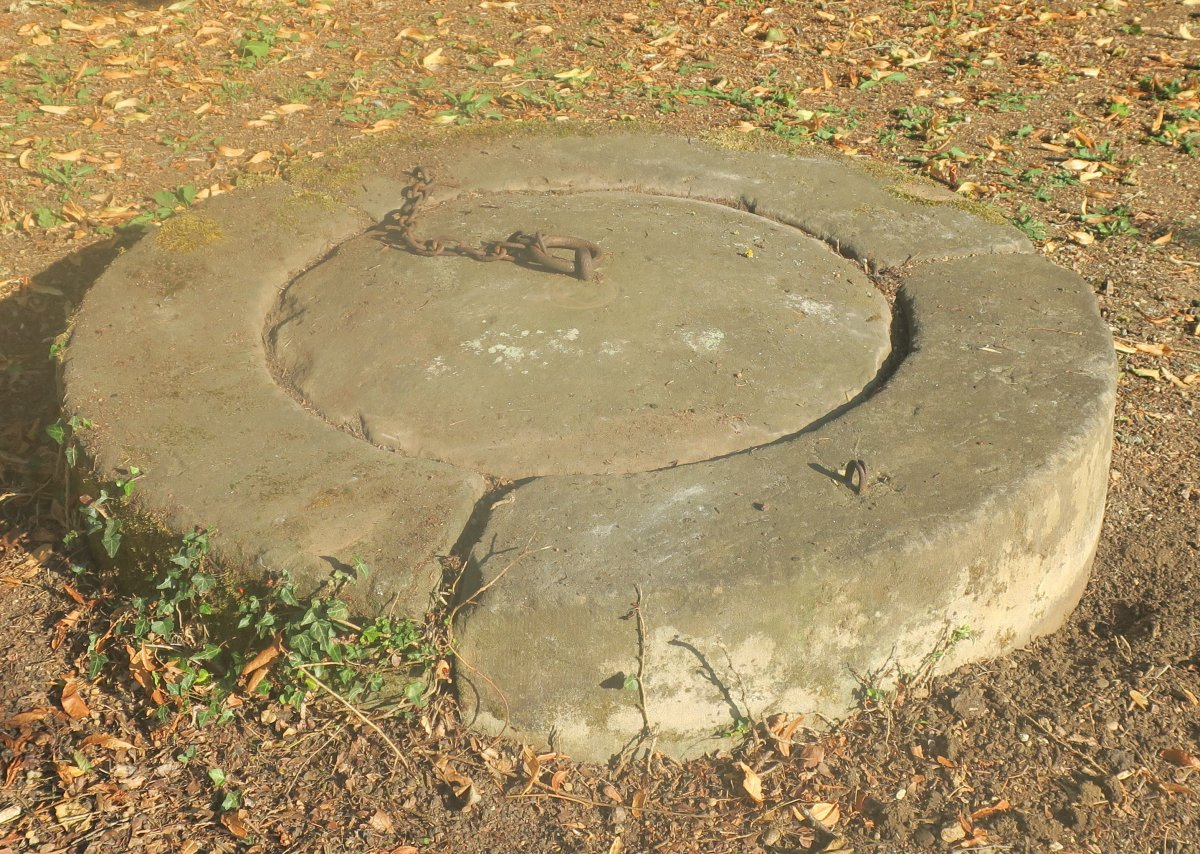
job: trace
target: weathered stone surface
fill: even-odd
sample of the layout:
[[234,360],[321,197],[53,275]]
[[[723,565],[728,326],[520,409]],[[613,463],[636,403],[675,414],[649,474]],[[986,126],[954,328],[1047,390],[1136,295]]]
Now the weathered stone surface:
[[1023,234],[1002,220],[990,222],[968,212],[971,205],[949,191],[887,167],[877,167],[878,178],[841,160],[764,151],[733,150],[705,141],[634,133],[573,137],[533,136],[469,140],[436,152],[428,148],[384,150],[372,156],[369,170],[331,160],[329,165],[347,198],[377,218],[400,204],[400,190],[411,181],[405,173],[418,164],[430,167],[443,186],[434,199],[460,195],[466,190],[484,193],[535,191],[548,192],[623,190],[749,205],[762,215],[796,227],[835,247],[844,256],[879,270],[913,262],[986,253],[1029,253],[1033,249]]
[[388,454],[326,425],[302,409],[274,381],[266,366],[262,322],[291,278],[368,224],[361,215],[312,194],[297,194],[281,183],[219,198],[204,205],[200,229],[180,218],[189,241],[180,242],[171,228],[146,238],[116,262],[87,295],[71,338],[65,370],[66,410],[93,420],[95,428],[80,436],[102,475],[133,463],[146,471],[136,493],[144,510],[177,531],[203,525],[215,530],[215,556],[231,566],[289,571],[306,584],[326,578],[333,567],[360,555],[375,571],[354,595],[364,609],[424,611],[442,573],[433,557],[451,550],[484,487],[480,475],[445,465]]
[[[1018,231],[977,217],[937,188],[893,173],[872,176],[845,163],[650,135],[450,137],[445,144],[381,146],[351,158],[329,155],[284,183],[225,196],[167,224],[120,259],[86,297],[66,362],[67,411],[96,421],[82,438],[103,477],[131,463],[148,471],[137,490],[141,508],[175,528],[216,527],[219,558],[244,570],[289,569],[312,583],[358,554],[377,570],[354,592],[362,609],[422,611],[439,580],[437,557],[459,542],[473,510],[479,529],[460,591],[458,684],[468,717],[479,728],[551,743],[582,758],[604,759],[637,737],[644,724],[636,693],[621,689],[644,647],[646,713],[660,749],[696,753],[739,717],[781,711],[839,715],[863,677],[897,664],[911,669],[962,624],[974,635],[941,658],[942,667],[1003,652],[1059,624],[1083,587],[1102,518],[1115,384],[1112,344],[1085,283],[1037,256]],[[527,226],[557,232],[573,206],[639,192],[655,229],[677,212],[723,205],[703,226],[641,245],[656,279],[640,286],[614,240],[598,285],[538,279],[461,260],[415,258],[361,235],[400,200],[406,171],[420,162],[439,179],[428,222],[476,227],[484,237]],[[603,444],[596,422],[644,403],[723,414],[751,412],[742,378],[754,384],[753,431],[735,441],[718,430],[673,432],[630,419],[627,444]],[[866,294],[852,266],[901,269],[902,353],[892,374],[872,376],[886,350],[878,295]],[[562,383],[519,371],[508,336],[541,329],[546,345],[589,343]],[[439,356],[467,381],[455,398],[421,386]],[[608,371],[600,358],[625,323],[639,331],[625,361]],[[485,282],[507,295],[486,318],[472,315]],[[504,494],[485,495],[483,472],[523,478]],[[866,462],[866,490],[851,487],[843,474],[850,459]],[[721,222],[744,222],[764,245],[721,234]],[[460,430],[461,407],[468,423],[496,411],[498,430]],[[569,386],[596,387],[585,408],[568,409]],[[787,282],[781,268],[796,261],[821,281]],[[559,311],[591,313],[593,325],[558,323]],[[814,376],[806,358],[825,349],[829,373]],[[611,234],[634,234],[640,221],[630,209]],[[540,404],[548,413],[536,425],[511,416]],[[646,637],[627,615],[640,590]],[[704,247],[698,258],[674,258],[690,238]],[[501,213],[516,208],[544,222],[508,222]],[[496,437],[509,433],[506,463],[496,466]],[[396,377],[408,388],[373,400]],[[704,277],[735,288],[729,302]],[[839,288],[860,302],[832,302]]]
[[588,283],[507,263],[483,263],[458,257],[426,258],[381,248],[372,234],[344,244],[336,255],[299,278],[282,301],[273,354],[284,377],[326,420],[407,455],[439,460],[508,479],[551,474],[628,472],[708,459],[791,435],[856,396],[875,375],[890,351],[888,303],[856,266],[796,230],[726,206],[620,192],[555,196],[504,194],[450,203],[420,214],[421,234],[453,234],[470,243],[507,236],[518,222],[524,230],[595,237],[605,249],[598,281]]
[[[619,687],[638,662],[637,626],[625,617],[639,587],[645,598],[647,714],[660,748],[685,753],[712,749],[711,735],[744,716],[783,711],[839,715],[850,705],[859,680],[891,662],[913,669],[955,626],[969,626],[973,637],[946,656],[945,665],[1000,654],[1057,625],[1079,597],[1099,534],[1109,455],[1115,372],[1111,342],[1081,279],[1037,257],[1012,255],[967,259],[920,267],[907,275],[902,298],[912,326],[911,352],[891,380],[869,400],[815,430],[729,459],[616,478],[544,478],[519,487],[495,510],[477,548],[465,595],[505,574],[463,614],[459,646],[474,670],[461,674],[462,694],[481,728],[499,731],[506,708],[510,733],[597,760],[627,745],[643,726],[636,695]],[[839,476],[851,458],[867,462],[869,487],[859,496]],[[507,705],[473,672],[487,673]]]

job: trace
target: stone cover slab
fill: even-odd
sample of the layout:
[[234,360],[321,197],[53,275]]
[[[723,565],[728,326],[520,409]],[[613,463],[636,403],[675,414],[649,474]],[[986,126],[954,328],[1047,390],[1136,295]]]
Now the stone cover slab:
[[554,474],[638,471],[717,457],[790,435],[852,399],[874,378],[891,350],[889,304],[857,266],[801,232],[743,211],[708,203],[620,192],[561,195],[491,194],[423,210],[421,233],[456,235],[470,244],[522,229],[594,237],[605,250],[597,280],[588,283],[508,263],[484,263],[460,257],[425,258],[405,252],[381,252],[377,235],[368,234],[342,245],[337,254],[303,274],[286,292],[271,327],[271,353],[286,384],[328,421],[405,455],[440,460],[507,479]]

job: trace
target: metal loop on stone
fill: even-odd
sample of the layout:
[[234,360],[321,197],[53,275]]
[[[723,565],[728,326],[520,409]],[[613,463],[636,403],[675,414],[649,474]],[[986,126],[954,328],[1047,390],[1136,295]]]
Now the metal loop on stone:
[[[570,237],[544,236],[539,233],[514,232],[505,240],[486,243],[479,247],[469,246],[456,239],[443,237],[422,240],[415,235],[416,214],[420,205],[431,194],[434,181],[426,169],[418,165],[407,173],[414,181],[400,191],[404,201],[402,206],[387,213],[381,222],[382,239],[395,248],[403,248],[415,254],[427,257],[451,254],[487,262],[501,260],[527,264],[533,267],[572,276],[582,281],[594,279],[597,264],[603,254],[599,244],[580,238]],[[550,249],[573,249],[573,259],[562,258],[551,254]]]

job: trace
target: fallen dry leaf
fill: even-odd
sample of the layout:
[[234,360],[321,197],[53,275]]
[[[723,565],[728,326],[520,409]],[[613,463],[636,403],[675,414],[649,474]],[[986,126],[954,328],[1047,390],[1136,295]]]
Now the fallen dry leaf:
[[1155,783],[1162,792],[1169,794],[1184,794],[1189,795],[1195,793],[1192,788],[1184,784],[1177,783],[1170,781],[1160,781]]
[[1181,749],[1169,748],[1161,751],[1159,755],[1165,761],[1182,768],[1186,768],[1196,770],[1200,770],[1200,759],[1193,755]]
[[251,673],[264,667],[273,661],[283,651],[277,637],[271,644],[257,654],[248,662],[242,668],[241,675],[244,677]]
[[385,834],[390,834],[394,832],[394,826],[391,817],[386,811],[380,809],[375,811],[368,820],[369,826],[378,833]]
[[64,686],[61,699],[63,709],[72,719],[78,719],[86,717],[90,714],[90,710],[86,703],[80,695],[81,687],[79,680],[69,679]]
[[38,721],[51,714],[51,709],[39,709],[15,714],[4,720],[2,727],[5,729],[15,729]]
[[827,830],[831,830],[837,824],[840,819],[840,810],[837,804],[825,802],[813,803],[809,808],[809,814]]
[[1008,800],[1002,798],[994,804],[975,810],[971,815],[972,821],[979,821],[996,813],[1009,810],[1013,807]]
[[1140,352],[1156,356],[1165,356],[1170,355],[1173,351],[1169,345],[1161,343],[1143,343],[1139,342],[1134,344],[1135,349]]
[[434,36],[425,34],[412,27],[406,27],[397,34],[395,41],[408,40],[420,42],[425,42],[434,38]]
[[440,66],[447,64],[449,60],[443,56],[443,49],[439,47],[424,57],[421,61],[421,65],[428,70],[434,70]]
[[754,770],[744,762],[736,763],[743,774],[742,786],[747,795],[758,805],[762,805],[764,801],[762,789],[762,783],[761,779]]
[[234,836],[239,839],[243,839],[249,835],[249,831],[244,822],[247,812],[245,809],[239,809],[236,813],[230,812],[223,813],[220,818],[220,822]]
[[70,800],[59,803],[54,806],[55,817],[65,830],[84,831],[91,827],[92,819],[91,808],[85,800]]
[[125,740],[110,735],[102,734],[94,734],[84,739],[80,744],[81,747],[96,745],[106,749],[118,749],[125,750],[134,749],[135,745]]
[[806,770],[811,770],[817,768],[823,762],[825,754],[824,746],[814,743],[805,745],[801,754],[803,766]]
[[466,809],[479,801],[481,797],[471,778],[463,774],[453,767],[446,757],[441,757],[435,762],[434,767],[438,772],[441,778],[450,788],[458,802],[458,809]]

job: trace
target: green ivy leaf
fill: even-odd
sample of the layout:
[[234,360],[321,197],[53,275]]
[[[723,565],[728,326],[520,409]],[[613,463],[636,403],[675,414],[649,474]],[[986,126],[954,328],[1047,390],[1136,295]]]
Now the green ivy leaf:
[[104,533],[101,542],[104,549],[109,558],[115,558],[120,546],[122,538],[121,531],[122,524],[118,519],[109,517],[104,527]]
[[424,684],[418,681],[414,681],[407,686],[404,693],[406,698],[411,705],[418,708],[423,706],[423,696],[425,688]]

